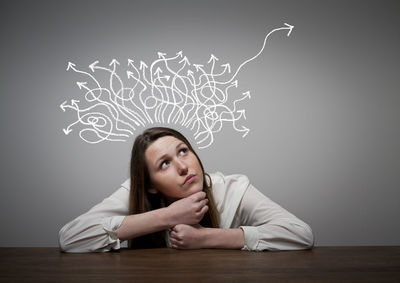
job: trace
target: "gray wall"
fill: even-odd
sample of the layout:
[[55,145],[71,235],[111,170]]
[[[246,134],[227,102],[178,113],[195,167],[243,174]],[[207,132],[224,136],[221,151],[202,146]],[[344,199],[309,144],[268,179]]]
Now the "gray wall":
[[[73,61],[83,69],[96,60],[106,64],[114,58],[126,63],[128,58],[149,63],[157,59],[157,51],[174,54],[182,49],[191,62],[204,64],[213,53],[224,63],[229,62],[234,69],[260,49],[266,33],[286,22],[296,27],[289,38],[283,32],[272,35],[262,55],[244,67],[238,75],[238,91],[251,91],[252,99],[243,102],[247,118],[244,125],[252,130],[244,139],[227,123],[217,135],[211,147],[198,151],[208,172],[220,171],[226,174],[241,173],[248,175],[253,184],[272,199],[310,224],[315,234],[317,245],[399,245],[400,152],[399,37],[399,1],[21,1],[0,1],[0,43],[1,145],[0,246],[56,246],[58,231],[62,225],[85,211],[113,192],[128,176],[130,150],[134,137],[126,142],[105,142],[93,145],[83,142],[74,130],[68,137],[61,130],[74,120],[73,111],[62,112],[59,106],[65,100],[77,99],[82,95],[75,83],[82,78],[66,70],[68,61]],[[181,130],[193,141],[191,130],[176,126]]]

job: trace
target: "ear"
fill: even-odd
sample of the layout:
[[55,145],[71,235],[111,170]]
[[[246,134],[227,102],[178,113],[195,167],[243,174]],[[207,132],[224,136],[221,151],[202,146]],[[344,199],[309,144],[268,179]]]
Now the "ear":
[[159,191],[156,189],[152,187],[151,187],[147,189],[148,192],[152,194],[157,194]]

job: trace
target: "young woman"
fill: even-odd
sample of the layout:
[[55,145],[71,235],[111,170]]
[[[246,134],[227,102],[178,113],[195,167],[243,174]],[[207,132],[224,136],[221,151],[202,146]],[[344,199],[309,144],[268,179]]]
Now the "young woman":
[[148,129],[136,138],[132,149],[130,177],[117,191],[87,212],[68,223],[59,231],[59,241],[62,252],[102,252],[120,249],[122,242],[129,241],[129,248],[145,248],[168,247],[179,249],[222,248],[260,251],[265,250],[291,250],[312,248],[314,241],[312,231],[308,225],[266,197],[250,184],[248,178],[243,175],[235,175],[225,176],[219,172],[209,175],[205,173],[202,163],[186,138],[174,129],[158,127]]

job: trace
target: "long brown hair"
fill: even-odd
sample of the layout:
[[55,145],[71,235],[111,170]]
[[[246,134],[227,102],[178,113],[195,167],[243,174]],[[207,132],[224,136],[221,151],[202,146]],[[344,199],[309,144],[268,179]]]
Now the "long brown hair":
[[[132,150],[130,168],[130,178],[131,182],[129,202],[129,208],[130,214],[137,214],[146,212],[163,207],[167,203],[162,193],[152,194],[147,191],[150,186],[150,179],[148,169],[145,158],[145,152],[149,145],[158,139],[165,136],[172,136],[182,141],[188,146],[189,150],[193,152],[199,161],[203,174],[203,190],[207,196],[209,209],[199,224],[205,227],[219,228],[219,216],[211,190],[212,186],[212,182],[210,176],[204,172],[204,168],[198,156],[195,152],[187,139],[179,132],[169,128],[161,127],[154,127],[146,130],[140,135],[136,137]],[[129,240],[129,248],[137,249],[140,248],[151,248],[166,247],[165,235],[165,231],[158,232],[146,235]],[[207,175],[208,181],[206,179]]]

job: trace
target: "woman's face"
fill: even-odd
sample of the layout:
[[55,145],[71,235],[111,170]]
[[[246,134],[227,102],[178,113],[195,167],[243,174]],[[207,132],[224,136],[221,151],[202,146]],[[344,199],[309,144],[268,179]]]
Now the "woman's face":
[[147,190],[153,194],[159,192],[171,200],[183,198],[200,191],[203,189],[203,172],[196,156],[188,147],[184,142],[172,136],[165,136],[156,140],[149,146],[145,152],[145,157],[150,177],[151,187]]

